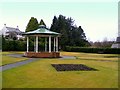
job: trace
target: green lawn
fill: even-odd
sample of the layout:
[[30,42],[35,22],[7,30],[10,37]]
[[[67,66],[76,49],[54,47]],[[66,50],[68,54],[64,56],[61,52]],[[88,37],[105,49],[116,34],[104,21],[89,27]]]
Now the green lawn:
[[20,57],[20,58],[8,56],[8,54],[18,54],[16,53],[21,54],[23,54],[23,52],[2,52],[2,59],[0,59],[0,63],[1,61],[0,66],[3,65],[12,63],[24,60],[25,60],[29,59],[25,57]]
[[98,54],[88,53],[84,53],[70,52],[62,52],[61,55],[73,56],[77,56],[75,57],[81,60],[111,60],[118,61],[118,54]]
[[[117,57],[111,57],[107,58],[103,56],[116,56],[118,55],[106,54],[94,54],[84,53],[66,52],[61,52],[61,55],[65,55],[76,56],[77,58],[78,59],[70,60],[51,59],[41,59],[37,61],[18,67],[14,68],[9,70],[3,71],[3,88],[118,88],[118,61]],[[66,71],[58,72],[50,65],[52,64],[84,64],[91,67],[100,70],[98,71]],[[99,57],[100,60],[110,60],[109,62],[107,61],[97,61]],[[95,57],[96,61],[91,60]],[[90,60],[83,60],[87,58]],[[113,62],[114,60],[116,62]],[[3,58],[5,58],[4,56]],[[82,60],[81,58],[82,56]],[[111,61],[112,59],[113,61]]]

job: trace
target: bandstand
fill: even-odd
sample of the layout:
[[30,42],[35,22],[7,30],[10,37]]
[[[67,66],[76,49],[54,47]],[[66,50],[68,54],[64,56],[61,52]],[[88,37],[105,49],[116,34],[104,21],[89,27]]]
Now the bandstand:
[[[58,42],[58,40],[60,36],[60,33],[55,32],[51,31],[47,28],[45,27],[47,26],[42,25],[41,24],[37,30],[36,30],[24,33],[23,35],[25,35],[27,39],[27,50],[24,55],[27,57],[32,57],[36,58],[34,57],[41,58],[55,58],[60,57],[60,52],[57,50],[59,50],[58,45],[59,47]],[[44,53],[43,51],[39,51],[38,48],[40,48],[38,44],[39,40],[37,39],[41,37],[44,37],[45,39],[45,44]],[[34,40],[35,46],[34,51],[29,51],[29,47],[30,49],[29,44],[29,38],[31,37],[35,37],[35,42]],[[51,49],[52,44],[51,46],[52,41],[54,45],[53,46],[53,50],[51,50],[52,48]]]

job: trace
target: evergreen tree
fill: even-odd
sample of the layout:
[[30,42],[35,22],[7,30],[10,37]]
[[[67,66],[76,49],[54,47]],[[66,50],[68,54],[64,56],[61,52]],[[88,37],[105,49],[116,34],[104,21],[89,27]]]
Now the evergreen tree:
[[85,34],[82,28],[81,27],[81,26],[78,27],[74,25],[74,21],[71,17],[66,19],[66,17],[62,15],[59,15],[58,19],[56,16],[54,16],[53,21],[51,25],[51,26],[50,30],[53,31],[60,33],[61,33],[60,41],[60,45],[62,49],[66,46],[84,46],[88,45],[88,40],[87,42]]
[[26,28],[26,32],[32,31],[38,29],[38,22],[36,18],[32,17],[30,18],[32,19],[30,19]]
[[66,29],[68,37],[68,42],[67,40],[68,45],[67,43],[68,46],[73,46],[74,44],[74,38],[72,36],[74,35],[72,35],[74,30],[72,30],[76,28],[74,27],[73,23],[74,25],[74,20],[70,17],[71,18],[67,18],[66,21]]
[[68,36],[67,31],[66,27],[67,29],[66,22],[66,17],[61,15],[59,15],[58,20],[58,28],[56,29],[58,33],[61,33],[60,44],[61,48],[62,48],[66,47],[64,46],[68,44]]
[[45,25],[46,27],[46,24],[44,22],[42,18],[39,24],[40,25]]
[[56,16],[54,16],[53,21],[51,25],[50,31],[51,30],[52,31],[59,32],[58,29],[58,20]]

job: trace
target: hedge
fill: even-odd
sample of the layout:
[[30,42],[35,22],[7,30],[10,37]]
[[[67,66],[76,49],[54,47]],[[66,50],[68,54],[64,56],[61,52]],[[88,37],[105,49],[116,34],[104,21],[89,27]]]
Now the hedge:
[[22,41],[11,41],[7,40],[4,42],[2,42],[2,51],[26,51],[26,42]]
[[64,49],[64,51],[75,52],[79,52],[92,53],[100,53],[103,54],[101,53],[106,54],[120,54],[120,48],[96,48],[82,47],[76,47],[66,46]]

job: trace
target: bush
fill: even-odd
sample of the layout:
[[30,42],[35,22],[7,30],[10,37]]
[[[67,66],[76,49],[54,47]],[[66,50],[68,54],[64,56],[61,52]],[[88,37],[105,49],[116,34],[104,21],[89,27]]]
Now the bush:
[[117,48],[94,48],[80,47],[74,47],[66,46],[64,49],[64,51],[76,52],[80,52],[91,53],[98,53],[111,54],[120,54],[120,47],[119,49]]
[[26,42],[22,41],[17,40],[19,41],[15,40],[5,40],[5,38],[2,42],[2,51],[25,51],[26,49]]

